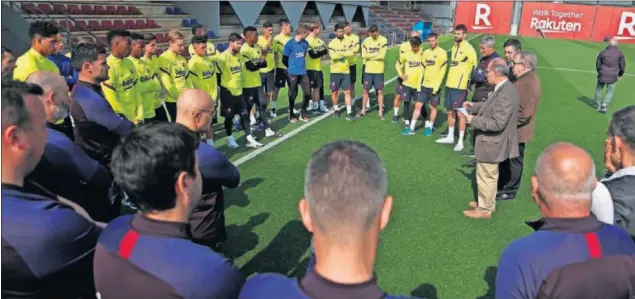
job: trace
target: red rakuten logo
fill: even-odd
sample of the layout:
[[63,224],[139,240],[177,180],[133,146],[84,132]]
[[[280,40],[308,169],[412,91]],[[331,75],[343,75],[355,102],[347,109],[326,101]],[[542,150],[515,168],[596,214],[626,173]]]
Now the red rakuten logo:
[[635,39],[635,12],[624,11],[621,15],[619,26],[617,32],[617,36],[614,38],[621,39]]
[[[489,19],[489,16],[491,12],[491,7],[487,4],[481,3],[477,3],[476,6],[475,14],[474,25],[472,25],[472,29],[477,30],[483,30],[490,29],[494,28],[491,23]],[[482,24],[486,26],[484,26],[480,25]]]
[[580,32],[582,29],[582,25],[580,22],[570,21],[570,19],[582,19],[585,13],[569,12],[564,12],[546,9],[534,9],[530,22],[530,28],[534,29],[538,29],[548,33],[561,33]]

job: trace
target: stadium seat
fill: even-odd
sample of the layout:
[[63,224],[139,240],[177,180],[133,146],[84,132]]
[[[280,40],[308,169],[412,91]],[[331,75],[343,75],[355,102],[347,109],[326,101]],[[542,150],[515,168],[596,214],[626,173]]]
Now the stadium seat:
[[60,20],[58,23],[60,27],[64,28],[70,32],[74,32],[77,31],[77,30],[74,25],[73,22],[65,20]]
[[123,20],[114,20],[113,24],[115,29],[126,29],[126,26]]
[[173,15],[174,13],[174,8],[172,7],[166,7],[165,9],[165,13],[168,15]]
[[331,34],[330,32],[328,36],[329,38],[330,39],[336,38],[335,37],[335,33],[331,32]]
[[54,14],[54,10],[52,6],[48,4],[42,3],[40,4],[38,4],[38,9],[43,12],[47,14]]
[[114,28],[114,26],[111,20],[103,20],[101,23],[102,28],[106,29],[107,30],[112,29],[110,28]]
[[75,22],[75,27],[76,27],[78,31],[83,31],[88,30],[88,26],[86,22],[87,21],[82,20],[78,20],[76,21]]
[[129,6],[128,9],[129,13],[132,15],[140,15],[143,14],[139,11],[137,7],[133,6]]
[[167,37],[166,39],[165,34],[161,33],[156,33],[158,34],[155,34],[157,41],[157,43],[163,43],[167,41]]
[[100,15],[107,15],[108,13],[106,11],[105,7],[100,5],[96,5],[94,8],[95,14]]
[[134,20],[126,20],[124,21],[126,29],[141,29],[141,27],[137,27],[137,26]]
[[147,28],[161,28],[161,26],[160,26],[153,20],[147,20]]
[[181,26],[184,27],[190,27],[190,20],[188,19],[182,19],[182,23]]
[[106,13],[110,15],[116,15],[117,13],[117,8],[115,6],[109,5],[107,6],[106,7]]
[[135,27],[137,27],[139,29],[143,29],[148,28],[145,20],[136,20],[135,23]]
[[228,47],[228,43],[220,43],[216,45],[217,51],[222,52],[224,52]]
[[107,40],[108,39],[104,36],[100,37],[98,37],[98,39],[101,43],[100,44],[104,45],[108,45],[109,47]]
[[81,13],[87,15],[91,15],[95,14],[95,10],[89,5],[82,5],[81,8]]
[[68,5],[66,8],[68,14],[72,14],[77,15],[81,14],[81,11],[78,5],[77,5],[71,4],[73,5]]
[[129,7],[123,6],[117,6],[116,13],[116,14],[121,15],[128,15],[130,14],[128,8]]
[[32,3],[22,3],[22,9],[25,13],[30,14],[35,14],[37,10],[37,7]]
[[54,13],[57,14],[63,14],[67,13],[65,5],[61,4],[55,4],[53,5]]
[[99,31],[104,30],[100,21],[94,20],[89,20],[88,22],[88,26],[89,30],[95,31]]
[[190,19],[190,26],[193,26],[198,24],[197,20],[194,18],[192,19]]
[[208,39],[212,39],[216,37],[213,31],[212,32],[211,30],[207,32],[207,37]]

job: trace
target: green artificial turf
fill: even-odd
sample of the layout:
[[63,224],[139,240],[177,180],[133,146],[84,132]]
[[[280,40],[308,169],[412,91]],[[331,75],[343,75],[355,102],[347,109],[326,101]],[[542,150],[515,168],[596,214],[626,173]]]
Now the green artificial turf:
[[[302,226],[297,209],[298,201],[303,195],[304,170],[313,152],[326,143],[339,139],[351,139],[363,141],[375,149],[386,164],[389,181],[389,191],[395,200],[390,224],[383,233],[376,264],[379,284],[386,292],[430,298],[493,298],[494,280],[498,258],[507,244],[518,237],[531,233],[524,221],[538,219],[539,213],[529,194],[529,181],[537,156],[547,145],[559,141],[571,142],[588,150],[596,161],[598,174],[602,173],[603,142],[610,114],[617,109],[635,103],[635,77],[625,77],[617,85],[614,98],[607,115],[599,114],[588,105],[595,88],[595,74],[551,69],[562,68],[594,71],[596,56],[605,45],[586,42],[527,38],[521,38],[524,48],[537,53],[543,94],[536,116],[536,132],[534,140],[527,144],[523,181],[516,200],[499,203],[492,220],[476,220],[464,218],[462,212],[474,197],[473,169],[464,165],[469,159],[452,151],[452,147],[434,144],[434,140],[447,128],[445,109],[441,109],[437,121],[438,131],[431,137],[423,137],[421,128],[415,136],[399,136],[403,125],[390,123],[391,109],[386,112],[387,120],[379,122],[376,110],[354,123],[329,117],[297,135],[239,166],[242,182],[238,188],[226,191],[226,215],[229,237],[228,254],[246,275],[262,272],[277,272],[292,276],[302,276],[306,267],[311,237]],[[280,114],[273,127],[285,134],[305,123],[287,124],[287,113]],[[394,48],[388,53],[385,80],[397,75],[393,67],[397,52]],[[217,144],[235,161],[253,149],[228,150],[221,139]],[[635,65],[635,47],[623,47],[629,66]],[[389,108],[395,91],[395,83],[385,86]],[[286,90],[282,90],[278,103],[279,111],[284,112]],[[507,37],[497,36],[497,49],[502,55],[502,44]],[[451,37],[445,37],[441,45],[445,50],[451,47]],[[479,37],[470,41],[478,52]],[[357,96],[362,93],[358,75]],[[262,138],[265,144],[274,138]],[[328,70],[324,76],[328,83]]]

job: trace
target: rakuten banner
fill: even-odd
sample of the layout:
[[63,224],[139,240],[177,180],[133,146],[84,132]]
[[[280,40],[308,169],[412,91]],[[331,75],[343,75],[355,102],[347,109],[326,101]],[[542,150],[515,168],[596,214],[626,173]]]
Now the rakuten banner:
[[594,41],[603,41],[608,36],[615,37],[625,43],[635,43],[635,8],[623,7],[618,7],[598,6],[595,22],[591,39]]
[[459,24],[463,24],[467,26],[469,32],[475,32],[487,34],[509,34],[510,30],[514,1],[505,2],[485,1],[471,2],[473,1],[458,1],[455,14],[455,26]]
[[538,36],[537,29],[541,29],[544,34],[549,38],[558,38],[588,40],[591,36],[595,17],[596,7],[592,6],[564,4],[545,3],[539,2],[524,2],[523,4],[519,31],[519,35],[524,36]]

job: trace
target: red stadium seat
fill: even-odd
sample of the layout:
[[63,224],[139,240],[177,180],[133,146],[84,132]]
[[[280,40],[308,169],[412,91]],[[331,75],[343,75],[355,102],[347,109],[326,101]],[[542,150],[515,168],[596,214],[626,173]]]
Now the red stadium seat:
[[94,5],[95,14],[100,15],[107,15],[106,9],[103,7],[105,6],[97,5],[95,7]]
[[147,20],[147,27],[150,28],[160,28],[160,26],[153,20]]
[[82,20],[78,20],[76,21],[75,22],[75,27],[76,27],[78,31],[84,31],[88,29],[88,24],[87,26],[86,21]]
[[103,29],[108,30],[114,28],[114,26],[111,20],[103,20],[101,24]]
[[106,7],[106,13],[110,15],[116,15],[117,13],[117,8],[114,6],[109,5],[107,6]]
[[62,4],[54,4],[53,7],[55,14],[62,14],[67,13],[66,8],[66,6]]
[[164,33],[158,33],[154,36],[156,36],[157,42],[158,43],[162,43],[166,42],[167,38],[165,37]]
[[125,24],[123,20],[114,20],[113,25],[114,23],[114,28],[117,29],[126,29],[126,28]]
[[103,45],[108,45],[107,38],[103,36],[102,37],[98,37],[99,42],[102,42],[98,44]]
[[70,32],[74,32],[77,31],[77,30],[74,25],[73,22],[65,20],[60,20],[58,23],[60,28],[61,27],[64,28]]
[[128,15],[130,14],[128,8],[129,7],[123,6],[117,6],[116,14],[121,15]]
[[47,14],[54,14],[54,10],[52,6],[48,4],[42,3],[37,5],[39,6],[38,7],[39,11],[41,11]]
[[147,27],[147,25],[145,20],[136,20],[135,22],[135,26],[140,29],[148,28]]
[[36,14],[37,8],[35,4],[31,3],[22,3],[22,10],[27,14]]
[[74,15],[80,14],[82,13],[78,5],[76,5],[72,4],[74,5],[68,5],[66,8],[68,14],[76,14]]
[[139,11],[137,7],[133,6],[129,6],[128,9],[129,13],[132,15],[140,15],[143,14]]
[[127,30],[134,29],[142,29],[138,27],[137,26],[134,20],[125,20],[124,22]]
[[95,12],[91,5],[83,5],[82,4],[81,9],[82,14],[88,15],[92,15],[96,13]]
[[103,30],[101,22],[96,20],[89,20],[88,23],[88,28],[91,30],[95,31],[99,31]]

